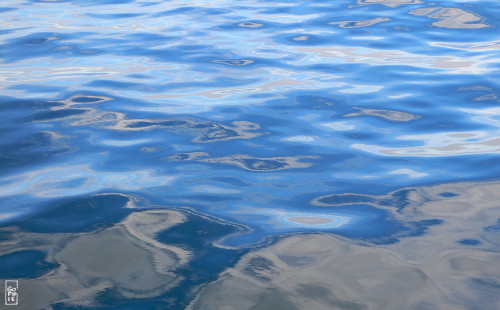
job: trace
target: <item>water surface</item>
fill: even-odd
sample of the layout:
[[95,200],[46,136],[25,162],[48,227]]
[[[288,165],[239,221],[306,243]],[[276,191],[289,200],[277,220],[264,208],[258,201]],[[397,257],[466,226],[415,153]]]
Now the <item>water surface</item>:
[[1,196],[0,278],[20,280],[20,309],[493,309],[500,306],[500,211],[498,206],[500,187],[500,117],[498,81],[498,30],[500,9],[495,0],[436,1],[412,0],[274,1],[217,1],[9,0],[1,3],[0,62],[2,123],[0,192]]

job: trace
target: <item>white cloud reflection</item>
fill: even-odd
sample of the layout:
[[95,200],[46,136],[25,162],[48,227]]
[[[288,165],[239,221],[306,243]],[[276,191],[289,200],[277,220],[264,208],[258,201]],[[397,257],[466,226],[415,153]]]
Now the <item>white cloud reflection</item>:
[[117,172],[96,171],[87,164],[79,165],[59,165],[23,173],[12,177],[5,177],[1,179],[0,195],[4,196],[23,195],[27,195],[46,198],[53,197],[65,197],[91,193],[108,188],[112,188],[120,190],[137,190],[145,187],[164,186],[172,183],[175,177],[158,175],[153,169],[144,169],[135,171]]
[[[397,244],[375,245],[326,234],[307,234],[287,236],[278,242],[245,255],[234,267],[226,269],[217,280],[206,286],[187,309],[193,310],[240,309],[315,309],[319,310],[342,309],[438,309],[463,310],[475,308],[494,309],[500,302],[497,285],[500,278],[500,254],[496,250],[499,244],[498,231],[484,229],[490,225],[494,225],[500,214],[497,203],[500,198],[499,182],[474,183],[470,182],[414,188],[406,207],[394,214],[403,222],[407,220],[444,220],[441,224],[431,227],[424,235],[402,238]],[[457,241],[476,237],[479,245],[472,248]]]
[[399,140],[412,140],[419,141],[425,145],[423,146],[401,148],[397,147],[384,147],[375,145],[361,144],[352,144],[351,147],[361,150],[379,155],[390,156],[449,156],[492,153],[500,153],[500,139],[498,135],[494,135],[479,131],[472,132],[454,132],[414,135],[402,135],[395,138]]

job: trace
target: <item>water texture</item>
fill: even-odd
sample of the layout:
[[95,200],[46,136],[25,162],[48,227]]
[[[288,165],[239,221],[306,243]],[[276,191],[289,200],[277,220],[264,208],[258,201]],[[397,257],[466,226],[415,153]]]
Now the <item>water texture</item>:
[[0,7],[1,147],[0,278],[19,280],[20,309],[384,309],[500,309],[500,115],[498,81],[500,6],[497,1],[479,0],[432,1],[409,0],[275,1],[5,0]]

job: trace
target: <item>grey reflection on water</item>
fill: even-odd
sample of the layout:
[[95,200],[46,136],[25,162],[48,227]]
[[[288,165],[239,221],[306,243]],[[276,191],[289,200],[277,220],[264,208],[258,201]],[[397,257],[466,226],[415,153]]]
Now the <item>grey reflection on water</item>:
[[[499,93],[495,90],[491,88],[481,85],[473,85],[471,86],[465,87],[461,87],[456,90],[461,91],[479,91],[482,93],[487,93],[472,99],[475,101],[480,101],[491,100],[495,102],[500,102],[499,97]],[[495,49],[500,49],[500,45],[496,44],[497,45],[492,45],[497,48]],[[494,115],[500,115],[499,111],[492,113]],[[483,46],[484,49],[487,46]],[[459,48],[463,48],[465,47],[461,47]],[[475,47],[471,47],[469,48],[473,48]],[[476,48],[480,48],[482,47],[478,47]]]
[[420,118],[420,116],[411,113],[399,111],[388,110],[380,109],[376,109],[360,108],[354,107],[360,112],[350,113],[343,116],[346,117],[351,117],[356,116],[369,115],[383,118],[388,120],[402,122],[413,120]]
[[[500,182],[467,182],[408,188],[380,196],[350,194],[322,197],[329,201],[322,206],[348,205],[361,202],[390,211],[395,219],[402,222],[420,220],[442,220],[442,224],[431,227],[426,234],[401,238],[397,243],[376,245],[323,233],[285,235],[281,240],[244,255],[235,266],[227,269],[214,281],[205,285],[187,309],[226,309],[230,310],[259,309],[453,309],[495,309],[500,302],[500,234],[498,201],[500,201]],[[168,245],[168,239],[158,242],[158,234],[188,221],[185,214],[172,210],[138,210],[114,226],[85,233],[32,233],[23,231],[13,226],[1,229],[10,232],[13,237],[0,243],[4,253],[28,250],[40,251],[47,254],[45,260],[57,267],[34,279],[23,279],[21,293],[29,298],[21,299],[19,309],[43,308],[62,301],[68,306],[98,307],[97,295],[110,288],[124,298],[142,298],[158,296],[177,287],[184,277],[180,272],[194,257],[192,252],[176,245]],[[325,218],[305,217],[299,214],[291,220],[316,224]],[[407,193],[404,205],[401,205],[402,191]]]
[[416,9],[409,12],[410,14],[418,16],[427,16],[432,19],[436,19],[439,21],[432,22],[432,25],[438,27],[456,29],[475,29],[479,28],[492,27],[485,23],[481,23],[482,17],[474,13],[470,12],[457,8],[432,7],[430,8],[426,8]]
[[261,125],[248,121],[233,121],[228,125],[212,121],[207,121],[192,117],[175,117],[151,120],[152,119],[142,119],[130,118],[124,113],[111,111],[107,111],[93,105],[113,100],[112,97],[83,95],[76,95],[64,100],[58,101],[51,101],[55,106],[50,107],[50,112],[45,112],[33,115],[33,121],[39,123],[59,120],[64,121],[70,121],[69,126],[89,126],[99,128],[121,131],[142,131],[154,129],[165,129],[180,134],[184,134],[195,135],[193,142],[202,143],[216,142],[237,139],[251,139],[265,134],[265,132],[257,132]]
[[53,108],[52,110],[57,110],[62,109],[69,108],[75,105],[88,104],[96,104],[108,101],[113,100],[113,98],[104,96],[98,96],[80,95],[76,95],[67,99],[59,101],[53,101],[55,102],[59,102],[64,104],[62,106]]
[[[313,309],[317,310],[342,309],[496,309],[500,303],[500,254],[496,250],[500,244],[500,229],[492,229],[500,215],[497,203],[500,199],[500,183],[496,182],[446,184],[412,189],[407,206],[393,215],[401,220],[420,219],[444,219],[443,223],[432,228],[423,236],[403,238],[398,243],[378,246],[346,239],[326,234],[309,234],[289,236],[274,244],[246,255],[235,266],[222,273],[217,280],[209,284],[187,309]],[[475,240],[473,247],[461,244],[459,240]],[[370,195],[358,195],[357,200],[369,200]],[[388,197],[372,197],[371,205],[378,205],[375,201]]]
[[308,162],[304,162],[301,160],[312,160],[319,159],[319,156],[292,156],[280,157],[260,158],[254,157],[244,154],[238,154],[229,156],[206,158],[210,154],[203,152],[195,152],[191,153],[181,153],[165,158],[166,160],[177,161],[194,161],[210,163],[219,163],[233,165],[247,170],[258,171],[274,171],[287,169],[306,168],[313,166],[313,163]]
[[346,63],[362,63],[372,65],[405,65],[423,68],[438,68],[453,73],[477,74],[491,72],[492,68],[487,68],[487,64],[493,63],[491,59],[485,59],[473,56],[467,57],[445,56],[441,55],[437,56],[432,56],[396,50],[384,50],[365,47],[341,46],[317,47],[306,46],[302,47],[294,47],[293,50],[310,54],[310,59],[320,59],[324,62],[328,62],[332,59],[342,58]]
[[15,230],[13,240],[1,243],[3,253],[26,250],[35,250],[47,253],[46,261],[57,263],[59,267],[40,277],[33,279],[23,279],[20,294],[30,298],[21,298],[18,309],[41,309],[62,301],[67,305],[92,307],[96,305],[96,296],[104,290],[112,288],[119,294],[126,298],[145,298],[160,295],[176,285],[183,277],[175,272],[190,260],[190,252],[181,248],[161,243],[155,240],[158,233],[186,221],[182,213],[169,210],[154,210],[134,213],[127,217],[124,221],[106,229],[90,233],[38,233],[28,233]]
[[358,0],[358,4],[364,5],[369,4],[380,4],[391,7],[396,7],[401,5],[410,4],[417,4],[422,3],[421,1],[417,0]]
[[253,63],[255,61],[244,59],[240,60],[214,60],[213,62],[225,64],[227,65],[242,66]]
[[390,20],[390,18],[380,17],[368,20],[349,21],[345,21],[331,22],[328,24],[337,25],[342,28],[351,28],[364,27],[371,26],[375,24]]
[[358,144],[351,145],[351,147],[376,154],[387,156],[423,156],[427,157],[440,156],[452,156],[474,154],[500,153],[500,139],[496,132],[449,132],[434,134],[410,135],[399,136],[395,139],[402,140],[417,140],[424,141],[424,146],[419,147],[397,148],[383,147],[374,145]]
[[260,128],[260,125],[247,121],[233,121],[230,126],[215,122],[209,122],[200,120],[175,118],[158,120],[140,119],[126,119],[123,117],[115,118],[118,121],[111,125],[104,127],[107,129],[131,131],[141,131],[159,128],[169,130],[181,134],[188,134],[197,136],[191,141],[200,143],[213,142],[235,139],[249,139],[257,137],[263,134],[262,132],[252,132]]
[[241,22],[243,23],[239,23],[238,26],[243,27],[254,28],[258,28],[263,26],[264,25],[259,23],[253,22]]
[[[188,309],[375,309],[471,309],[470,305],[479,304],[485,309],[494,309],[498,301],[498,295],[478,296],[473,289],[481,285],[473,282],[478,278],[488,282],[500,275],[500,254],[491,252],[458,251],[424,261],[415,262],[403,260],[394,249],[377,248],[362,244],[355,244],[327,235],[316,234],[289,237],[274,245],[245,256],[235,267],[228,270],[216,281],[210,284]],[[495,291],[493,286],[496,280],[492,280],[492,286],[489,290]]]

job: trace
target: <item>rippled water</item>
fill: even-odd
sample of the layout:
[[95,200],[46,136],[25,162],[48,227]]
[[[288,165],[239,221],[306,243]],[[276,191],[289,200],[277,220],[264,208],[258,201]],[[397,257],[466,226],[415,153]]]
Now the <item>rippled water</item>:
[[23,309],[290,309],[500,309],[500,115],[497,73],[500,5],[495,1],[480,0],[430,1],[411,0],[275,1],[42,0],[4,1],[0,6],[2,143],[0,278],[19,280],[19,307]]

